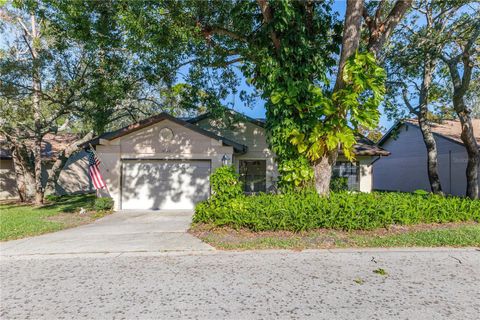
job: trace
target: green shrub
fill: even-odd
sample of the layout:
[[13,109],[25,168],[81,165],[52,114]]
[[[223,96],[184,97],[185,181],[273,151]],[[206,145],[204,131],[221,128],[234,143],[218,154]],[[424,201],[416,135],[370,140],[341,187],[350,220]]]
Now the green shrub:
[[246,228],[256,231],[279,230],[300,231],[321,228],[327,228],[347,230],[367,230],[394,225],[408,225],[422,223],[439,223],[469,221],[475,221],[480,222],[480,201],[454,197],[444,197],[432,194],[422,195],[403,193],[364,193],[332,192],[329,197],[321,197],[311,191],[297,193],[289,193],[276,195],[264,194],[253,196],[242,195],[221,204],[208,201],[197,204],[193,222],[211,223],[218,226],[230,226],[236,228]]
[[278,168],[280,175],[279,187],[283,191],[289,192],[297,191],[309,188],[313,186],[314,180],[314,173],[311,165],[307,159],[303,157],[299,157],[295,159],[284,160],[279,164]]
[[330,190],[334,192],[344,191],[348,190],[348,178],[344,177],[332,177],[330,183]]
[[93,206],[96,211],[108,211],[113,209],[114,203],[113,199],[109,197],[101,197],[95,199],[94,206]]
[[229,200],[237,197],[243,194],[243,186],[240,180],[239,174],[235,170],[234,166],[223,166],[218,168],[214,171],[210,177],[210,181],[212,189],[212,196],[210,202],[222,203]]

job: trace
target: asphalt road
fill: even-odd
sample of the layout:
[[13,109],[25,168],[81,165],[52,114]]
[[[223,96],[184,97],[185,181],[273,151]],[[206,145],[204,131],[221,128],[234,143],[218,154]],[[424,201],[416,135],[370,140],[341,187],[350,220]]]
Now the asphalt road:
[[[1,298],[0,319],[306,319],[480,319],[480,251],[476,249],[465,250],[375,251],[352,252],[346,251],[310,251],[298,252],[284,251],[248,252],[240,253],[212,252],[193,254],[125,254],[3,257],[0,262]],[[386,271],[385,275],[372,272],[380,268]]]

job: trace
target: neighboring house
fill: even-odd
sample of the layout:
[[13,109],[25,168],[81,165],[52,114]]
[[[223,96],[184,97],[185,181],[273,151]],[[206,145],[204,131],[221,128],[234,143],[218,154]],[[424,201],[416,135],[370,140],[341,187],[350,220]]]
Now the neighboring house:
[[[267,192],[275,186],[278,174],[274,159],[274,154],[269,150],[266,140],[264,123],[232,112],[225,122],[211,118],[208,114],[186,121],[164,114],[157,115],[126,127],[100,136],[90,142],[96,149],[98,156],[103,164],[100,168],[108,187],[103,193],[113,198],[115,203],[115,209],[192,209],[196,202],[209,198],[210,193],[209,176],[214,169],[226,163],[232,163],[239,171],[245,184],[245,192]],[[362,191],[369,192],[372,188],[371,162],[380,155],[389,155],[386,151],[374,145],[370,140],[362,138],[355,147],[357,162],[349,163],[340,155],[335,171],[339,175],[347,177],[351,188]]]
[[[82,151],[70,157],[60,175],[58,183],[56,187],[55,193],[59,195],[78,193],[94,192],[93,186],[88,175],[88,163],[86,157],[86,152]],[[14,164],[11,153],[6,146],[5,142],[0,136],[0,200],[5,199],[14,199],[18,198],[18,192]],[[78,136],[73,134],[60,134],[56,135],[48,134],[44,138],[42,149],[42,153],[45,163],[45,169],[47,172],[43,172],[43,183],[46,184],[48,169],[49,171],[57,157],[57,154],[68,145],[78,140]]]
[[[381,190],[410,192],[420,189],[431,191],[427,170],[427,152],[419,126],[415,120],[408,120],[395,124],[377,144],[392,154],[388,157],[380,159],[373,164],[374,176],[374,190]],[[461,140],[461,126],[460,121],[446,120],[441,123],[432,123],[432,129],[437,145],[439,174],[443,191],[448,194],[462,196],[466,195],[466,168],[468,159],[466,150]],[[474,119],[473,126],[477,142],[480,146],[480,119]]]
[[[93,145],[101,162],[100,169],[107,186],[100,194],[114,198],[115,209],[192,209],[197,202],[208,198],[210,194],[209,176],[214,169],[225,164],[233,164],[239,172],[244,183],[245,193],[267,192],[275,189],[278,177],[274,153],[268,148],[263,121],[246,117],[232,111],[221,121],[206,114],[192,119],[184,120],[162,113],[118,130],[101,135],[84,145]],[[356,162],[350,163],[340,154],[334,170],[335,175],[347,178],[350,189],[368,192],[372,190],[372,162],[379,156],[387,156],[388,152],[378,147],[371,141],[361,137],[355,146]],[[91,190],[91,183],[84,180],[87,176],[87,162],[82,163],[84,177],[78,181],[84,181],[86,190]],[[59,186],[64,189],[70,185],[64,177]],[[62,172],[65,177],[71,176]]]
[[4,148],[0,148],[0,199],[11,199],[18,198],[17,187],[15,173],[12,158],[10,152]]

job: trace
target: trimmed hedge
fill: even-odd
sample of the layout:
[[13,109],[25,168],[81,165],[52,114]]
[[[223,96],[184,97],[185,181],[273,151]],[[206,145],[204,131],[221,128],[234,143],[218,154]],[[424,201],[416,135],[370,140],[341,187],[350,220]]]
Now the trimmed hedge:
[[113,199],[109,197],[100,197],[95,199],[94,206],[93,206],[96,211],[108,211],[113,209],[114,203]]
[[210,177],[210,182],[212,189],[212,195],[211,200],[218,203],[222,203],[231,199],[241,196],[243,193],[243,186],[240,180],[239,181],[240,177],[238,173],[236,173],[234,166],[221,166],[216,169]]
[[321,228],[327,228],[347,230],[367,230],[394,225],[409,225],[421,223],[439,223],[469,221],[480,221],[480,201],[456,197],[446,197],[430,194],[386,193],[351,193],[345,192],[331,193],[329,197],[320,197],[314,192],[305,192],[301,193],[290,193],[277,195],[263,194],[252,196],[240,196],[220,204],[209,200],[199,203],[196,208],[193,222],[211,223],[218,226],[228,226],[236,228],[246,228],[256,231],[278,230],[299,231]]

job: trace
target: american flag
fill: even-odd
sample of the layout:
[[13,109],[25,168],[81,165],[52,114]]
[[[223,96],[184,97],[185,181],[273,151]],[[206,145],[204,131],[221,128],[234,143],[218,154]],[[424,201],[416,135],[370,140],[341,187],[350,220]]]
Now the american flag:
[[106,185],[101,175],[99,168],[100,161],[93,150],[89,150],[88,152],[89,170],[89,174],[92,180],[95,189],[102,189],[106,187]]

